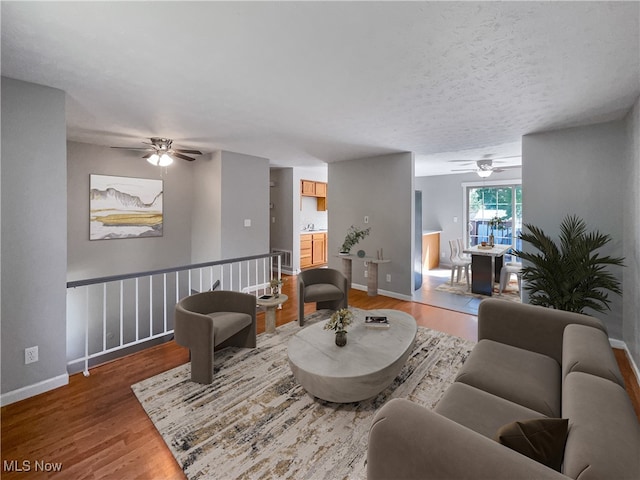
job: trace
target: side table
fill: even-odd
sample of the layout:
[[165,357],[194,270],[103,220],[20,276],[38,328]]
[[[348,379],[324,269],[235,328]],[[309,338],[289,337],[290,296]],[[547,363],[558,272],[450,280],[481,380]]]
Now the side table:
[[367,290],[368,296],[376,296],[378,293],[378,264],[390,263],[391,260],[387,259],[379,259],[372,257],[359,257],[352,255],[338,255],[342,260],[342,265],[343,273],[347,279],[348,284],[348,288],[351,288],[352,278],[352,259],[360,260],[368,263],[368,267]]
[[257,297],[257,305],[266,307],[265,318],[265,333],[276,333],[276,308],[288,300],[288,296],[281,293],[278,297],[263,298]]

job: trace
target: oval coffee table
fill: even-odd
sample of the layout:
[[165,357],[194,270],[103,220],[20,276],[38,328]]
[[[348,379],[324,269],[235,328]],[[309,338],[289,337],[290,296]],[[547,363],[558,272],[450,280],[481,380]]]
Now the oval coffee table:
[[[343,403],[357,402],[373,397],[390,385],[402,368],[413,347],[417,331],[416,321],[412,316],[398,310],[378,309],[358,312],[348,330],[346,347],[335,346],[335,332],[331,330],[324,330],[325,320],[303,328],[290,339],[288,346],[289,363],[294,376],[307,392],[316,397],[330,402]],[[364,325],[365,315],[386,316],[391,324],[388,329],[371,328]]]

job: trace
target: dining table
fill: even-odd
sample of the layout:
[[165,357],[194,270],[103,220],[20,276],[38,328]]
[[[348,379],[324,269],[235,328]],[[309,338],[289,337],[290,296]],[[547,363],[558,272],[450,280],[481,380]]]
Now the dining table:
[[484,246],[480,244],[466,248],[463,252],[471,255],[471,279],[472,277],[471,288],[472,292],[483,295],[492,296],[495,283],[500,278],[500,274],[503,264],[503,257],[513,246],[509,244],[489,245]]

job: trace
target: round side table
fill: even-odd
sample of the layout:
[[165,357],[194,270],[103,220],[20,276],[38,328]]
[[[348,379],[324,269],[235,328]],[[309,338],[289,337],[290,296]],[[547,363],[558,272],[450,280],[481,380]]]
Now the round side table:
[[265,333],[276,333],[276,308],[288,300],[288,296],[282,293],[278,295],[280,296],[263,299],[258,296],[257,305],[266,307],[265,318]]

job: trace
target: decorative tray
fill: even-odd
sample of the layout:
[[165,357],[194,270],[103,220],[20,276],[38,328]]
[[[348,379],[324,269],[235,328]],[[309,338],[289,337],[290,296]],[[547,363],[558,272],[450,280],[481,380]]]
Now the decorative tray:
[[494,247],[493,246],[489,245],[484,246],[480,245],[478,245],[478,249],[481,250],[490,250]]

